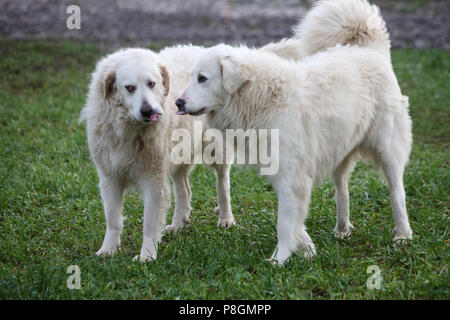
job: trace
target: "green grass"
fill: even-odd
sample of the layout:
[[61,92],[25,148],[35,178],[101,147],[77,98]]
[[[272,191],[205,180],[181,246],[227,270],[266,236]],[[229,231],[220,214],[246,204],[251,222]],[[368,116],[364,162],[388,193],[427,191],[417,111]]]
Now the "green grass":
[[[84,103],[89,76],[102,52],[90,45],[65,42],[33,42],[0,40],[0,152],[0,299],[103,299],[120,298],[167,299],[407,299],[449,299],[448,265],[449,261],[449,118],[450,88],[449,83],[450,53],[438,50],[402,50],[393,52],[393,63],[404,93],[410,97],[415,141],[410,163],[405,174],[407,204],[415,241],[405,247],[398,248],[392,244],[394,222],[391,210],[388,190],[374,170],[365,165],[358,165],[351,178],[351,219],[356,229],[349,240],[337,240],[332,235],[335,219],[334,188],[328,180],[314,192],[307,225],[319,255],[309,262],[296,255],[282,269],[266,262],[276,244],[276,197],[270,185],[252,171],[238,168],[232,169],[232,206],[239,225],[228,230],[218,229],[213,211],[216,203],[214,174],[200,165],[191,176],[193,195],[192,225],[177,235],[164,237],[157,261],[147,264],[135,263],[130,260],[139,252],[142,236],[142,205],[137,193],[128,193],[124,211],[127,217],[120,253],[113,258],[101,259],[94,254],[101,246],[105,225],[97,184],[98,180],[94,166],[89,157],[84,126],[77,123],[79,113]],[[374,264],[380,266],[383,279],[380,291],[366,289],[367,267]],[[81,270],[81,290],[69,290],[66,286],[68,265],[78,265]]]

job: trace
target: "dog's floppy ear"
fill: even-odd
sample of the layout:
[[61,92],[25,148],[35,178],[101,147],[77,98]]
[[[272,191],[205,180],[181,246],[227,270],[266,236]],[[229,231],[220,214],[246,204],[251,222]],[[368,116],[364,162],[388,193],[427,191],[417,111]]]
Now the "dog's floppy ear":
[[250,79],[249,78],[245,71],[243,65],[234,57],[230,55],[223,57],[220,61],[223,85],[224,89],[230,94],[234,93],[238,89],[242,86],[243,83]]
[[114,71],[112,71],[108,73],[103,82],[103,94],[104,98],[109,98],[115,89],[115,87],[116,75]]
[[165,66],[164,65],[160,65],[160,70],[162,78],[163,85],[165,89],[164,95],[167,96],[169,92],[170,87],[170,83],[169,76],[168,72]]

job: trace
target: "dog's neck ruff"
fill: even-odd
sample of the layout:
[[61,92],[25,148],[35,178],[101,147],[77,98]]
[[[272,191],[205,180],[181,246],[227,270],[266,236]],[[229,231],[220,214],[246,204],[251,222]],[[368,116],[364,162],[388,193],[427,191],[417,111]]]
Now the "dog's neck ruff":
[[[226,98],[224,105],[219,109],[208,114],[208,121],[212,126],[223,130],[228,129],[241,129],[245,130],[250,129],[270,129],[272,117],[268,116],[269,113],[278,112],[283,108],[285,97],[272,94],[267,95],[261,92],[268,91],[272,93],[278,91],[269,86],[262,86],[256,83],[247,82],[247,84],[240,88],[234,93]],[[255,101],[252,97],[258,97]]]
[[147,141],[153,137],[157,132],[154,127],[158,125],[158,123],[154,123],[152,124],[143,124],[143,126],[137,130],[135,138],[137,140],[138,152],[140,152],[144,150],[146,146],[145,141]]

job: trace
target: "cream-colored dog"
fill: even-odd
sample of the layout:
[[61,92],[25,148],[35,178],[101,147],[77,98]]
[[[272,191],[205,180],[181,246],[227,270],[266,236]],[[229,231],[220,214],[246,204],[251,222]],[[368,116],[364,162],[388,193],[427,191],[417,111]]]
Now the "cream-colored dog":
[[[142,261],[148,261],[156,258],[158,241],[159,243],[165,223],[165,214],[170,205],[170,190],[168,176],[173,178],[176,202],[173,221],[166,229],[171,232],[177,231],[189,222],[191,192],[188,178],[194,162],[175,165],[171,160],[170,152],[175,142],[171,140],[171,134],[175,128],[182,128],[191,132],[193,128],[193,117],[183,119],[175,115],[176,107],[174,103],[176,97],[188,81],[188,73],[201,49],[193,46],[182,46],[167,49],[158,54],[146,49],[125,49],[111,54],[100,61],[93,74],[86,105],[81,114],[81,119],[86,121],[89,148],[100,178],[100,190],[103,201],[107,225],[106,232],[102,247],[98,250],[97,255],[112,255],[120,248],[120,236],[123,226],[122,204],[124,190],[128,187],[133,187],[142,193],[144,205],[143,245],[138,258]],[[234,223],[229,196],[229,172],[230,166],[226,164],[213,165],[217,173],[219,225],[227,228]],[[200,148],[193,146],[192,158]]]
[[[356,160],[362,158],[370,161],[382,169],[387,179],[391,193],[395,222],[395,234],[394,241],[413,238],[406,211],[403,172],[408,161],[412,143],[411,122],[408,112],[408,100],[401,92],[390,62],[390,44],[383,20],[377,7],[371,5],[365,0],[320,1],[296,30],[300,34],[301,50],[305,56],[313,54],[299,62],[288,61],[270,52],[243,47],[237,48],[221,45],[209,49],[202,53],[191,72],[191,80],[180,96],[182,113],[195,114],[207,114],[211,126],[223,129],[279,129],[279,171],[274,175],[266,177],[273,183],[278,196],[278,220],[277,227],[278,243],[271,259],[281,264],[297,250],[303,250],[306,258],[315,255],[315,247],[306,230],[305,224],[312,188],[330,175],[335,181],[337,208],[336,236],[347,237],[353,228],[349,218],[349,201],[347,181]],[[350,42],[352,46],[333,45]]]

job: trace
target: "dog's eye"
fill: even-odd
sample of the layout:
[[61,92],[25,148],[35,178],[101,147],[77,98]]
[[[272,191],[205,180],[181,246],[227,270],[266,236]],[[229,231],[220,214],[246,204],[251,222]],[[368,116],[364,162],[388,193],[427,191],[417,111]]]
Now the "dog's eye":
[[125,85],[126,90],[130,93],[134,93],[135,89],[136,91],[136,86],[131,85],[127,85],[126,87]]
[[203,82],[207,81],[207,78],[203,75],[200,74],[198,77],[198,81],[199,83],[203,83]]
[[150,80],[147,84],[149,88],[154,88],[155,86],[155,82],[151,81]]

